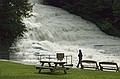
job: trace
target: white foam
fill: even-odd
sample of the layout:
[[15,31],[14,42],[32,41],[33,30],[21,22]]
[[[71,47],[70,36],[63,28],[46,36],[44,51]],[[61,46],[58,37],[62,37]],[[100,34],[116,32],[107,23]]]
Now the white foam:
[[[120,39],[116,37],[109,36],[100,31],[95,24],[92,23],[81,18],[81,17],[70,14],[68,14],[70,13],[59,8],[39,4],[35,4],[33,8],[33,16],[27,19],[24,19],[24,23],[25,23],[28,30],[28,32],[26,32],[23,38],[20,39],[19,38],[16,46],[19,48],[20,52],[15,53],[18,55],[14,56],[14,58],[16,58],[25,62],[26,59],[26,62],[35,62],[35,60],[38,61],[36,56],[34,55],[36,51],[37,52],[42,53],[40,54],[54,55],[58,52],[62,52],[66,54],[64,55],[72,55],[73,57],[73,63],[75,67],[78,61],[77,53],[78,55],[78,50],[81,49],[83,53],[83,59],[87,59],[99,61],[111,61],[116,62],[120,64],[120,48],[119,50],[120,44]],[[13,58],[12,55],[11,58]]]

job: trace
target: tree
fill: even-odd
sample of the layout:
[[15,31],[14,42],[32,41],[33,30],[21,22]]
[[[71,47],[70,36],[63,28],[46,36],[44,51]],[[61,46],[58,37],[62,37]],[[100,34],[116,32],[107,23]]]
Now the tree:
[[113,15],[114,17],[113,24],[115,27],[114,28],[114,32],[115,30],[117,34],[120,38],[120,0],[112,0],[114,1],[113,6]]
[[27,32],[25,25],[22,21],[24,17],[26,18],[30,16],[30,12],[32,11],[32,7],[33,5],[28,2],[30,0],[0,0],[0,52],[9,52],[9,50],[10,46],[14,43],[17,37],[21,37],[26,30]]

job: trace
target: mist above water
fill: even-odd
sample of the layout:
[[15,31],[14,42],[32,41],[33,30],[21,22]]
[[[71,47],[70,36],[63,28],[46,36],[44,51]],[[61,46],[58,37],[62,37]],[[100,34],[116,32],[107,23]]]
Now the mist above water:
[[72,55],[73,57],[73,63],[75,67],[77,65],[78,59],[77,54],[78,56],[78,50],[81,49],[83,53],[83,59],[86,59],[98,61],[109,61],[116,62],[120,64],[120,38],[109,36],[99,30],[96,25],[90,22],[85,20],[78,16],[71,14],[70,13],[59,8],[54,7],[40,4],[38,4],[35,2],[36,3],[33,8],[33,16],[29,18],[25,19],[23,21],[26,25],[28,32],[25,33],[23,38],[19,38],[17,43],[16,44],[16,48],[20,49],[19,50],[14,56],[11,56],[12,60],[14,58],[25,63],[34,63],[34,64],[38,62],[37,57],[35,54],[36,52],[41,54],[50,55],[55,55],[60,52],[65,53],[65,55]]

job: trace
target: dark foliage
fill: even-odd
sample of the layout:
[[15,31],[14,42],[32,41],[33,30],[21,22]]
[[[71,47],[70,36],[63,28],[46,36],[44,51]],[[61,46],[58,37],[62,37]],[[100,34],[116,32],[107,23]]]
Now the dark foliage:
[[28,0],[0,0],[0,52],[7,52],[9,51],[9,47],[15,42],[16,38],[22,36],[25,31],[27,31],[24,23],[22,23],[22,19],[25,17],[29,17],[31,15],[29,14],[32,10],[32,6],[29,2],[28,4]]

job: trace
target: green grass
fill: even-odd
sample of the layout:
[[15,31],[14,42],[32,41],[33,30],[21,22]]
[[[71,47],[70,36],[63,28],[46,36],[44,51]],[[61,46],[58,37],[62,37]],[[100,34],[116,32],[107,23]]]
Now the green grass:
[[18,64],[20,63],[6,62],[0,61],[0,70],[1,74],[0,75],[0,79],[120,79],[120,72],[106,72],[91,70],[87,70],[72,68],[68,70],[67,69],[67,74],[64,74],[63,71],[59,70],[53,73],[50,73],[49,70],[42,70],[42,73],[40,74],[39,75],[38,70],[36,70],[34,66],[28,65]]

